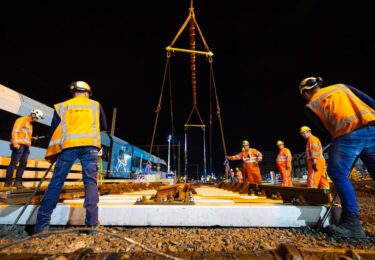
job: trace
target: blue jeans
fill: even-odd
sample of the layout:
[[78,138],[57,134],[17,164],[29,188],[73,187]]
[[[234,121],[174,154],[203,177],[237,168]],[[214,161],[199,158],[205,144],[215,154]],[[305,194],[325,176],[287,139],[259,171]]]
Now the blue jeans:
[[52,213],[58,202],[63,185],[72,166],[77,159],[79,159],[82,166],[83,180],[85,188],[85,195],[84,206],[86,209],[86,213],[85,224],[88,226],[94,226],[98,224],[98,209],[97,205],[99,201],[97,182],[98,164],[98,149],[95,147],[77,147],[68,149],[62,151],[60,155],[58,156],[54,172],[47,190],[44,195],[41,205],[38,211],[36,223],[34,229],[37,232],[41,232],[45,230],[48,230]]
[[359,215],[359,212],[356,197],[354,189],[348,177],[352,169],[352,168],[358,157],[361,159],[372,177],[375,181],[375,126],[366,126],[352,132],[333,139],[329,150],[328,165],[327,169],[329,177],[331,178],[338,192],[342,205],[343,211]]
[[7,169],[6,174],[6,178],[5,182],[10,182],[12,181],[13,173],[15,168],[19,161],[19,165],[16,172],[16,182],[21,182],[22,180],[23,173],[27,165],[28,157],[30,153],[29,148],[28,146],[24,145],[21,144],[19,148],[20,149],[15,149],[12,145],[11,148],[12,151],[11,156],[11,161]]

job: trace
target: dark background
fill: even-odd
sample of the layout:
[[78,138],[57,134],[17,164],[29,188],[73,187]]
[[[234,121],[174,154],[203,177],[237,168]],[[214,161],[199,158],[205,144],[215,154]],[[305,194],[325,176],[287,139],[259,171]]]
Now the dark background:
[[[374,97],[374,17],[370,2],[354,1],[347,3],[342,1],[228,1],[200,0],[194,2],[196,18],[210,49],[214,53],[213,64],[227,150],[230,155],[239,153],[243,139],[249,140],[251,146],[261,151],[277,151],[276,141],[282,139],[294,154],[304,151],[305,142],[299,134],[299,128],[303,125],[309,125],[325,146],[331,140],[312,125],[303,112],[305,102],[298,92],[298,84],[304,78],[310,76],[322,76],[326,84],[345,83],[356,87]],[[50,106],[69,98],[68,84],[80,79],[89,83],[93,91],[93,97],[103,105],[110,125],[113,107],[118,109],[115,135],[135,145],[150,145],[156,110],[161,88],[166,60],[165,47],[170,44],[188,15],[190,0],[165,0],[161,1],[124,1],[121,7],[118,2],[83,3],[75,4],[60,2],[1,5],[0,28],[0,83]],[[179,142],[183,145],[184,125],[192,108],[189,54],[176,53],[171,56],[171,76],[175,134],[175,143]],[[209,65],[205,57],[197,55],[197,91],[198,109],[207,125],[210,103],[209,92]],[[224,155],[217,118],[214,111],[212,145],[209,144],[209,131],[207,127],[207,167],[211,148],[214,171],[221,171]],[[166,85],[154,144],[167,144],[167,137],[171,132],[168,85]],[[189,133],[189,164],[199,164],[202,168],[203,152],[202,135],[200,129],[190,129]],[[174,47],[188,48],[188,30],[186,29]],[[197,49],[204,50],[201,40],[197,34]],[[199,123],[194,116],[190,123]]]

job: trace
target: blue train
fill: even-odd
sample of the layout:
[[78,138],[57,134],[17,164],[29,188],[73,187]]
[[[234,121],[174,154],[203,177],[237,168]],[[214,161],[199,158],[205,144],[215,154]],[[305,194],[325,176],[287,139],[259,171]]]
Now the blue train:
[[[104,178],[133,178],[140,174],[148,175],[149,174],[159,174],[164,177],[167,173],[167,164],[164,160],[145,151],[115,136],[109,134],[105,132],[101,132],[102,152],[102,165],[104,173]],[[147,163],[150,159],[151,164]]]

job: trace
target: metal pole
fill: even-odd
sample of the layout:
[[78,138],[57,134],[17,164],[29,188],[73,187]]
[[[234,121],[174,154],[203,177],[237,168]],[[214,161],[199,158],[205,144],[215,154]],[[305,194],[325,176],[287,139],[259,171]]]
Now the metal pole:
[[117,113],[117,109],[115,106],[113,109],[112,119],[111,130],[111,135],[114,135],[115,131],[116,119]]
[[[158,159],[157,168],[157,172],[159,175],[160,171],[160,163]],[[161,147],[157,146],[157,157],[161,158],[160,157],[160,148]]]
[[180,141],[178,141],[178,168],[177,179],[181,178],[180,177],[180,169],[181,171],[180,166],[180,147],[181,149]]
[[169,135],[168,138],[168,158],[167,171],[167,175],[170,171],[170,147],[171,139],[171,135]]
[[187,130],[185,127],[185,142],[184,146],[185,160],[185,164],[184,173],[186,177],[187,174],[188,161],[187,154]]
[[203,146],[204,150],[204,170],[203,168],[204,176],[205,179],[207,174],[206,169],[206,147],[205,132],[205,127],[203,127],[203,144],[204,148]]

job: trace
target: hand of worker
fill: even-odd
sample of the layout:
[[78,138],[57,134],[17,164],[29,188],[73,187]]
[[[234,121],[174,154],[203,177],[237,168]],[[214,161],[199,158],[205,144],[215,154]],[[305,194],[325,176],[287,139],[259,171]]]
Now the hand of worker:
[[224,161],[224,165],[228,164],[229,163],[228,158],[228,157],[227,155]]
[[315,161],[314,161],[312,166],[314,171],[318,171],[318,169]]
[[13,148],[17,150],[19,150],[20,146],[19,144],[13,144]]
[[30,138],[33,140],[40,140],[45,138],[45,136],[36,136],[34,137]]

